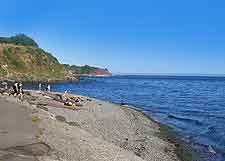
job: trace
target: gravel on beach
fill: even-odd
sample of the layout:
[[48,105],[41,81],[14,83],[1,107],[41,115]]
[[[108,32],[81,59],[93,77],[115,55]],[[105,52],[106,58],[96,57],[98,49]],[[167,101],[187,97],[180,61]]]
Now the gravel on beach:
[[[175,145],[172,144],[159,137],[160,130],[160,126],[140,112],[128,107],[120,106],[115,104],[77,95],[69,95],[72,97],[81,99],[80,103],[73,108],[64,105],[62,99],[64,94],[56,93],[50,93],[34,91],[26,91],[22,101],[12,96],[1,96],[0,105],[0,112],[5,109],[1,103],[7,102],[7,107],[15,106],[19,109],[27,108],[26,112],[15,110],[7,112],[8,118],[13,116],[19,111],[18,119],[30,117],[30,119],[21,120],[26,123],[23,125],[18,121],[13,124],[11,128],[14,126],[31,126],[28,130],[28,134],[25,130],[23,133],[29,136],[36,136],[29,142],[17,142],[4,148],[0,141],[0,161],[8,161],[6,156],[12,153],[17,156],[32,157],[34,161],[38,160],[43,161],[175,161],[179,160],[176,155],[175,150]],[[32,147],[31,155],[26,151],[27,147]],[[0,123],[0,132],[3,127],[7,129],[6,125]],[[9,137],[16,137],[16,140],[24,139],[17,135]],[[0,133],[0,140],[5,137]],[[30,132],[33,127],[34,129]]]

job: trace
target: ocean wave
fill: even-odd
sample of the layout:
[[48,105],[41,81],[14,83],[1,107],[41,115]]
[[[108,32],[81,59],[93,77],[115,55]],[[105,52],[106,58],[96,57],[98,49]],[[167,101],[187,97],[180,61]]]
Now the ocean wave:
[[190,118],[182,117],[184,116],[179,116],[172,114],[168,114],[168,118],[179,120],[184,121],[192,122],[200,126],[204,124],[201,122],[201,121]]

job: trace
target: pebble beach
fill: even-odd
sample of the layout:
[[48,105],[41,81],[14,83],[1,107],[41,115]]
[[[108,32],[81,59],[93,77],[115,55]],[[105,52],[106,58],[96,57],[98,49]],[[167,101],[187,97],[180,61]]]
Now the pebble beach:
[[5,93],[2,93],[0,101],[0,115],[3,115],[0,118],[0,140],[5,140],[0,142],[0,160],[3,161],[29,161],[118,161],[176,161],[181,160],[177,157],[175,144],[168,141],[164,138],[160,137],[160,125],[156,122],[146,116],[142,113],[131,108],[83,96],[69,94],[70,99],[75,99],[79,98],[80,102],[72,107],[64,105],[63,100],[64,95],[60,93],[33,91],[25,91],[25,93],[22,100],[13,96],[9,96]]

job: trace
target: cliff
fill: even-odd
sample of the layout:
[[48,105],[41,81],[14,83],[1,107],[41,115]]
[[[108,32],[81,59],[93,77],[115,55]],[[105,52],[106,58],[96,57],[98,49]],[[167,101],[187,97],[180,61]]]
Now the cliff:
[[94,67],[86,66],[81,67],[73,65],[72,66],[68,65],[61,64],[51,53],[47,52],[39,47],[37,43],[32,39],[23,34],[12,37],[6,38],[0,36],[0,80],[9,79],[23,81],[54,81],[52,82],[59,81],[79,81],[79,76],[84,74],[89,75],[110,75],[111,73],[107,70]]

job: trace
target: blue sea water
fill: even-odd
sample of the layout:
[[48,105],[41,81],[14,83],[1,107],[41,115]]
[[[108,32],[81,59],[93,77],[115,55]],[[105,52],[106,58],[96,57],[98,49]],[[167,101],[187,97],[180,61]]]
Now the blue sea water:
[[[52,90],[62,92],[66,90],[69,92],[88,96],[116,103],[130,105],[142,111],[156,120],[173,128],[181,138],[185,142],[196,152],[200,155],[202,161],[225,161],[225,77],[190,76],[136,76],[128,75],[126,76],[116,76],[103,78],[99,77],[83,77],[79,83],[70,83],[52,84]],[[33,85],[31,86],[27,86],[27,88],[37,88]]]

